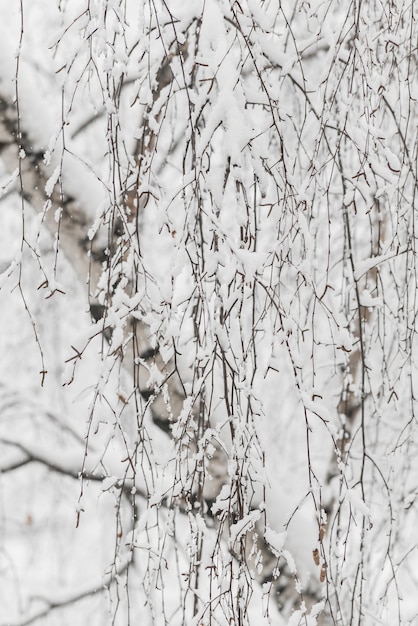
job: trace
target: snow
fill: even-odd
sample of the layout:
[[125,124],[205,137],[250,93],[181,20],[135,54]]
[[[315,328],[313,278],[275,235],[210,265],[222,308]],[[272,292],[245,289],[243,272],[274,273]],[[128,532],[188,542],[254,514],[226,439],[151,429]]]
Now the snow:
[[[390,20],[366,2],[357,18],[349,6],[283,2],[233,4],[217,0],[182,3],[83,0],[56,3],[36,0],[0,7],[0,91],[11,104],[17,95],[25,148],[15,146],[23,169],[43,161],[46,173],[39,190],[46,202],[38,215],[19,197],[20,169],[1,167],[0,227],[0,452],[0,581],[5,597],[1,619],[17,625],[29,620],[84,624],[228,624],[242,611],[244,624],[314,625],[329,617],[329,602],[338,607],[340,621],[407,624],[416,618],[416,400],[416,271],[413,235],[415,178],[409,162],[416,153],[414,83],[409,38],[416,36],[411,10],[393,2]],[[66,208],[53,203],[58,185],[85,219],[85,240],[75,242],[72,256],[58,236]],[[101,278],[87,286],[74,256],[87,253],[89,244],[96,246],[88,258]],[[107,307],[105,321],[90,321],[91,298]],[[47,233],[44,216],[52,210],[56,232]],[[99,246],[107,249],[101,262],[93,259]],[[312,550],[319,550],[322,570],[313,562]],[[144,358],[143,349],[153,348],[155,357]],[[19,45],[21,9],[25,31]],[[350,26],[356,17],[355,42]],[[148,395],[160,388],[156,401]]]
[[358,512],[367,517],[371,524],[371,513],[369,507],[365,503],[358,491],[359,490],[353,489],[349,489],[346,494],[350,503],[352,506],[355,512]]
[[354,275],[355,279],[358,280],[365,274],[372,269],[389,260],[399,256],[407,251],[407,246],[403,246],[395,251],[389,251],[384,254],[375,256],[371,258],[366,259],[357,263]]
[[248,531],[253,529],[256,522],[260,519],[261,511],[255,510],[234,524],[230,528],[230,541],[232,546],[242,538]]

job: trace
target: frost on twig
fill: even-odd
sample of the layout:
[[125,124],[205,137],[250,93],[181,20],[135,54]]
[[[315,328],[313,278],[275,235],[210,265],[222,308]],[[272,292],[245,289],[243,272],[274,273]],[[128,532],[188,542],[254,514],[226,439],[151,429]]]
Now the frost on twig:
[[[58,368],[64,387],[53,399],[77,396],[83,443],[73,440],[67,457],[17,432],[1,434],[9,455],[4,480],[31,467],[78,486],[79,531],[91,510],[89,493],[105,505],[114,497],[114,564],[127,549],[137,556],[127,570],[127,585],[115,584],[110,598],[112,617],[124,624],[141,614],[134,592],[143,589],[150,622],[179,623],[261,623],[262,618],[280,623],[279,609],[290,623],[335,624],[413,620],[413,611],[399,602],[408,592],[414,564],[414,495],[416,299],[415,239],[416,151],[416,24],[412,9],[394,1],[385,11],[369,3],[309,5],[305,2],[202,2],[186,3],[117,1],[60,3],[40,19],[42,1],[34,0],[29,12],[22,2],[16,24],[21,36],[12,81],[2,83],[0,136],[3,160],[9,171],[2,185],[5,204],[19,201],[21,246],[7,262],[1,285],[16,285],[41,358],[42,383]],[[59,356],[48,350],[41,322],[59,300],[73,303],[63,267],[66,255],[86,295],[91,320],[80,317],[58,345],[66,344]],[[47,94],[52,127],[41,113],[35,93]],[[36,266],[36,293],[25,271]],[[37,39],[35,33],[48,33],[48,50]],[[82,453],[77,482],[74,449]],[[31,124],[34,110],[42,124]]]

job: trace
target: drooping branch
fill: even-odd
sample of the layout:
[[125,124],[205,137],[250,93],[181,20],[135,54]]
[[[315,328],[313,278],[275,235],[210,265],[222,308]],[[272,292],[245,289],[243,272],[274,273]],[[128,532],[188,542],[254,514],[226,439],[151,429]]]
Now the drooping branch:
[[105,593],[127,570],[132,561],[132,557],[133,553],[129,553],[129,558],[122,564],[116,568],[110,573],[108,573],[94,581],[84,585],[78,589],[66,591],[58,590],[54,593],[42,595],[36,594],[30,598],[30,602],[42,604],[41,608],[28,612],[26,616],[13,619],[8,619],[7,622],[1,623],[1,626],[27,626],[49,616],[54,610],[58,610],[73,605],[87,597]]

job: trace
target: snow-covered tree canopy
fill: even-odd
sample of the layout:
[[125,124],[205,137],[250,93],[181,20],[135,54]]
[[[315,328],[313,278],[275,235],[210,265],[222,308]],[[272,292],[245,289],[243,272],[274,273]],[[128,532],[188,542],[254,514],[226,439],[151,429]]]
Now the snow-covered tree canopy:
[[418,35],[416,3],[277,0],[21,0],[11,3],[0,0],[0,334],[0,550],[1,626],[36,624],[121,625],[361,625],[417,623],[417,362],[417,268],[415,222],[417,212]]

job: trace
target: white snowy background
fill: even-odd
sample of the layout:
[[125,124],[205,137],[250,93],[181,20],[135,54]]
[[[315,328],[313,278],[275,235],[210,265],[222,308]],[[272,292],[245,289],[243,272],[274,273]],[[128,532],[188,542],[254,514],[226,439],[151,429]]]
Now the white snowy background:
[[[0,97],[18,107],[21,126],[35,152],[42,153],[49,173],[44,202],[55,187],[75,199],[88,219],[87,235],[105,243],[124,188],[133,189],[140,171],[139,191],[149,198],[141,214],[137,249],[142,264],[136,293],[123,296],[124,283],[117,284],[109,314],[114,336],[110,347],[90,319],[87,277],[59,245],[37,208],[22,199],[19,173],[2,164],[0,184],[0,624],[227,624],[230,598],[249,588],[248,624],[418,624],[416,601],[417,576],[416,289],[415,223],[417,179],[417,127],[416,20],[411,6],[398,2],[385,6],[212,0],[160,3],[31,0],[12,4],[0,0]],[[153,424],[149,410],[138,409],[131,378],[119,359],[126,319],[139,309],[168,363],[177,347],[178,370],[188,399],[171,437]],[[201,459],[184,451],[181,438],[194,421],[190,407],[204,388],[209,423],[201,441],[219,441],[228,459],[225,484],[209,516],[178,506]],[[256,527],[277,562],[279,597],[251,564],[245,583],[240,563],[230,553]],[[245,515],[218,533],[214,519],[232,511],[234,480],[241,480]],[[145,124],[158,139],[140,165],[135,154]],[[160,70],[168,57],[173,76],[153,101]],[[343,400],[352,403],[353,424],[343,412]],[[233,410],[228,417],[226,384]],[[126,275],[136,266],[128,256]]]

